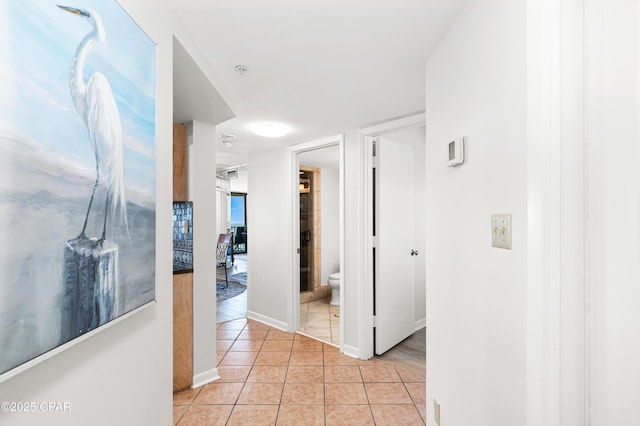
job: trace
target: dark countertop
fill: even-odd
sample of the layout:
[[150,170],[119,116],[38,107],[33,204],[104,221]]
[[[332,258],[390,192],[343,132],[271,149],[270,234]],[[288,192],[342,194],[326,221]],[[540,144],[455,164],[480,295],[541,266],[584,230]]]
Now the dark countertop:
[[173,266],[173,274],[193,273],[193,267],[191,263],[189,263],[178,261],[174,261]]

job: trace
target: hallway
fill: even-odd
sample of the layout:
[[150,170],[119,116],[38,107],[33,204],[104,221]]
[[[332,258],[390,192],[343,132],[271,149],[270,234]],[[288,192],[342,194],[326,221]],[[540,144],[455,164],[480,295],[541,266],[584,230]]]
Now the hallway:
[[426,387],[424,370],[420,371],[377,359],[362,361],[340,354],[337,348],[298,334],[286,333],[254,321],[242,319],[219,324],[217,330],[219,380],[197,389],[188,390],[174,394],[174,425],[349,425],[424,425],[426,405]]

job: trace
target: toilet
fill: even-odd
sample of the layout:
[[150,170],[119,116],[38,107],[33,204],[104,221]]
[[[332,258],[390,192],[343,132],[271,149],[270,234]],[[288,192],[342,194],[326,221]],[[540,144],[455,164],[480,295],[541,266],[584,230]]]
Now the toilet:
[[330,305],[340,305],[340,283],[341,279],[340,272],[337,272],[330,275],[328,279],[328,284],[331,289],[331,294]]

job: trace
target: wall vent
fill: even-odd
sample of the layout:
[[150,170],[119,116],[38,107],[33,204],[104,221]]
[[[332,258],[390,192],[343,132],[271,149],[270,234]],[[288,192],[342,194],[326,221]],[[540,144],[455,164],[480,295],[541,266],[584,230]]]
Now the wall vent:
[[238,169],[231,169],[226,171],[226,178],[229,180],[238,178]]

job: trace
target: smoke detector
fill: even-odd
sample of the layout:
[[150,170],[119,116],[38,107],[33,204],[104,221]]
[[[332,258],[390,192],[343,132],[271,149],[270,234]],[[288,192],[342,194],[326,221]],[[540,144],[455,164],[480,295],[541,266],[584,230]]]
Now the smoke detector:
[[233,143],[233,141],[237,139],[237,135],[228,133],[223,133],[225,134],[220,135],[219,139],[221,140],[222,144],[226,147],[231,147]]
[[236,65],[234,68],[234,69],[237,73],[241,75],[245,75],[248,73],[249,69],[249,67],[245,65]]

